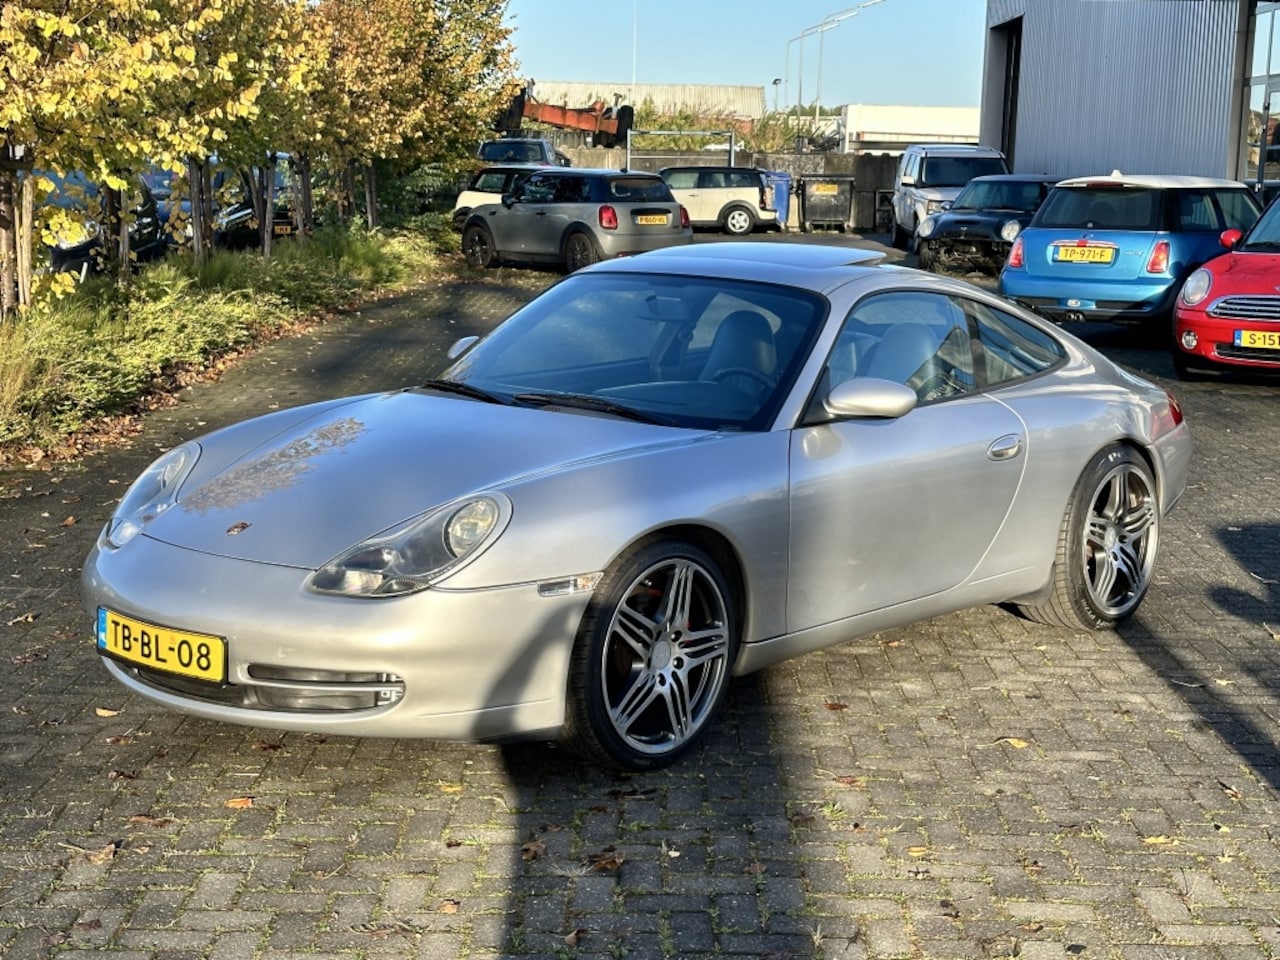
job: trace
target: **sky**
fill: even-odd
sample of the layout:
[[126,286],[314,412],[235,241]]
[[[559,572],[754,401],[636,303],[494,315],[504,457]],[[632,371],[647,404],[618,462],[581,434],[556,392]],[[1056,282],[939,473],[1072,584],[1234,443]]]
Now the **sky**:
[[[509,0],[507,22],[512,27],[519,77],[551,81],[726,84],[764,86],[768,107],[813,103],[820,84],[821,103],[828,108],[850,103],[886,105],[979,106],[987,0],[881,0],[862,6],[866,0],[641,0]],[[805,31],[854,8],[858,11],[830,28],[801,37]]]

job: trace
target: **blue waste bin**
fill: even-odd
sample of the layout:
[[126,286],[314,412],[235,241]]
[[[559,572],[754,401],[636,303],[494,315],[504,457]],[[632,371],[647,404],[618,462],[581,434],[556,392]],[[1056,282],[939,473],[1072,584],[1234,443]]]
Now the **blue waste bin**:
[[777,211],[777,220],[779,229],[786,230],[789,217],[792,178],[790,173],[785,171],[765,171],[766,184],[772,188],[772,208]]

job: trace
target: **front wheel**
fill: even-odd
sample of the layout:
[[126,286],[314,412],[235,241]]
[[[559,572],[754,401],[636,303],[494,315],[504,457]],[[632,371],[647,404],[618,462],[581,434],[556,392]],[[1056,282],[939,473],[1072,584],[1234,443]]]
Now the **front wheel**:
[[476,269],[484,269],[490,267],[496,259],[492,236],[487,228],[480,224],[473,224],[465,227],[462,239],[462,250],[468,265]]
[[736,236],[748,235],[754,229],[754,218],[750,212],[742,207],[731,207],[725,214],[723,218],[723,227],[726,233]]
[[1160,512],[1154,476],[1144,459],[1132,448],[1116,445],[1099,452],[1080,476],[1060,530],[1051,595],[1045,603],[1021,607],[1026,615],[1041,622],[1073,628],[1108,629],[1135,612],[1152,582],[1159,537]]
[[932,272],[936,269],[937,263],[936,255],[932,243],[922,239],[917,241],[917,249],[918,265],[919,269]]
[[641,771],[669,764],[687,752],[705,730],[726,694],[738,645],[738,624],[729,584],[716,562],[700,548],[679,540],[660,540],[641,547],[620,559],[602,580],[580,627],[570,664],[564,740],[583,756],[600,764]]

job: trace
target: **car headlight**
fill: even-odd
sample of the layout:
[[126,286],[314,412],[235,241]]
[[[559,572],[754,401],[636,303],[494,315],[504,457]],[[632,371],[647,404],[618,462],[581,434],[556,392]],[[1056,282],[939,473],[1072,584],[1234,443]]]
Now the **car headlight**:
[[941,213],[944,208],[944,200],[927,200],[926,209],[927,214]]
[[319,569],[309,577],[308,586],[316,592],[352,597],[394,597],[421,591],[453,570],[467,558],[476,555],[500,534],[511,514],[510,504],[505,497],[489,494],[453,503],[412,519],[362,542]]
[[1209,270],[1201,268],[1194,271],[1186,280],[1179,296],[1185,306],[1195,306],[1202,302],[1208,295],[1212,285],[1213,275]]
[[927,238],[932,235],[936,228],[936,221],[931,217],[927,217],[917,226],[917,235],[921,238]]
[[92,220],[85,221],[64,226],[58,231],[54,246],[59,249],[66,250],[74,248],[100,235],[100,228],[97,222]]
[[172,449],[153,462],[129,487],[104,531],[104,540],[112,547],[122,547],[139,534],[146,525],[174,505],[179,489],[194,467],[200,455],[200,447],[195,442],[188,442]]
[[1016,239],[1021,230],[1021,223],[1017,220],[1012,219],[1007,221],[1001,226],[1000,233],[1001,238],[1005,241],[1011,243]]

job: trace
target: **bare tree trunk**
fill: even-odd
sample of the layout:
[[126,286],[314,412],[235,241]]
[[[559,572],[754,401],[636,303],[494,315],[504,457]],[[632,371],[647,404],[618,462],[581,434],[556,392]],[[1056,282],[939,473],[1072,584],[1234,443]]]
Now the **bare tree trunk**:
[[[0,320],[17,308],[16,203],[15,172],[7,167],[0,168]],[[7,160],[10,151],[6,148],[5,155]]]
[[293,212],[298,239],[305,240],[312,233],[314,226],[314,204],[312,186],[312,169],[309,154],[299,153],[292,156],[290,161],[293,172]]
[[[259,213],[259,224],[262,256],[270,259],[274,229],[276,156],[273,152],[267,154],[266,162],[259,169],[258,181],[261,206]],[[258,207],[257,200],[254,208]]]
[[124,207],[124,195],[120,190],[102,185],[102,195],[104,199],[103,240],[105,260],[120,287],[127,285],[131,266],[129,252],[128,214]]
[[355,178],[354,165],[353,161],[348,161],[343,169],[341,180],[342,186],[339,202],[339,214],[344,224],[348,224],[354,216],[355,210],[354,200],[355,188]]
[[191,222],[193,255],[197,265],[203,264],[208,258],[212,244],[212,207],[210,171],[207,159],[187,156],[187,176],[191,207]]
[[16,210],[16,228],[15,232],[18,286],[17,300],[20,307],[30,306],[32,299],[32,263],[31,256],[33,240],[34,202],[34,179],[29,176],[21,179]]
[[377,193],[376,173],[374,165],[370,163],[364,169],[365,202],[366,206],[366,220],[368,228],[372,229],[378,226]]

